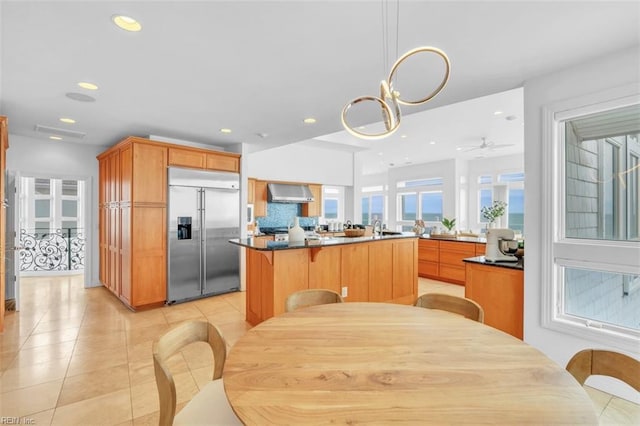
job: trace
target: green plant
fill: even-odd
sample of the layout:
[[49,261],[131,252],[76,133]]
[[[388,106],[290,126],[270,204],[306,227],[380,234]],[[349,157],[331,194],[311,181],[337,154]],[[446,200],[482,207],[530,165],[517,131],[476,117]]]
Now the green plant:
[[456,219],[455,218],[451,219],[443,218],[442,222],[441,222],[445,228],[447,228],[448,231],[451,231],[455,226]]
[[481,208],[482,216],[486,219],[491,223],[495,222],[496,219],[504,215],[507,204],[506,202],[498,200],[494,200],[491,206],[485,206]]

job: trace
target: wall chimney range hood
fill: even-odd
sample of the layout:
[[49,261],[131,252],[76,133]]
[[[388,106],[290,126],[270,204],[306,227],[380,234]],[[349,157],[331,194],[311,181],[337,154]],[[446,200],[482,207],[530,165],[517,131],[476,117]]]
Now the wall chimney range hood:
[[289,203],[306,203],[313,202],[314,198],[308,186],[304,184],[294,184],[272,183],[268,183],[268,202]]

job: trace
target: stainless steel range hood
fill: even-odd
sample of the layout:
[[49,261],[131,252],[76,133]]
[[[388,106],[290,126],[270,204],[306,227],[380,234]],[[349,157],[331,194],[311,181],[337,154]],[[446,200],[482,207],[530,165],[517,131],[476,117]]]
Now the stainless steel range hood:
[[306,203],[313,202],[314,198],[308,186],[304,184],[292,184],[272,183],[268,183],[268,201],[272,202],[287,203]]

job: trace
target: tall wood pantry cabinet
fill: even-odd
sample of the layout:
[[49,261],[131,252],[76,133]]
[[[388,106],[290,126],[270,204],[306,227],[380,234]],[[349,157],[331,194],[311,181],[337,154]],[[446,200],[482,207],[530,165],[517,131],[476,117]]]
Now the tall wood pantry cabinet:
[[99,254],[100,264],[99,277],[102,284],[133,309],[162,305],[166,300],[167,274],[167,166],[239,172],[239,155],[168,144],[137,137],[128,137],[98,156],[99,166]]

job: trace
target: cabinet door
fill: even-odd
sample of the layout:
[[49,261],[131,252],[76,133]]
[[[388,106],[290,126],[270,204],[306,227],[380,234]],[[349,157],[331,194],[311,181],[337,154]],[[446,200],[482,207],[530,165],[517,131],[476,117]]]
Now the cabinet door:
[[340,263],[341,247],[325,247],[323,248],[310,248],[309,271],[309,288],[329,289],[341,294],[341,274]]
[[257,217],[262,217],[267,216],[267,181],[256,180],[255,183],[254,216]]
[[132,182],[133,174],[132,165],[132,146],[130,145],[120,150],[120,175],[119,179],[120,189],[120,202],[132,202]]
[[120,209],[120,227],[121,231],[120,248],[120,291],[119,295],[127,304],[132,305],[132,294],[131,271],[131,258],[132,254],[131,249],[131,207],[125,206]]
[[132,202],[166,203],[167,189],[167,148],[144,143],[133,143],[133,159]]
[[417,258],[417,240],[412,239],[405,241],[399,240],[393,241],[393,300],[408,303],[412,303],[417,296],[417,266],[416,262]]
[[247,183],[248,181],[247,194],[247,203],[250,204],[254,204],[255,200],[255,187],[256,179],[252,178],[248,178]]
[[166,217],[166,209],[162,207],[133,207],[131,221],[131,264],[132,306],[137,307],[166,301],[166,230],[167,226]]
[[314,198],[314,201],[310,203],[303,203],[301,211],[302,216],[307,217],[314,217],[321,216],[322,212],[322,185],[316,184],[308,184],[309,188]]
[[466,263],[467,283],[465,287],[465,297],[472,299],[482,306],[485,314],[484,319],[485,324],[501,330],[518,338],[523,339],[523,271],[500,267]]
[[374,243],[368,244],[369,250],[369,302],[384,302],[391,301],[393,297],[393,291],[392,287],[393,283],[394,268],[393,261],[393,241],[380,241]]
[[366,244],[350,244],[348,245],[343,245],[341,249],[342,253],[341,270],[341,282],[343,287],[347,287],[347,296],[344,301],[355,302],[368,302],[369,273],[368,248]]
[[176,148],[168,148],[168,165],[173,166],[178,166],[201,169],[205,168],[206,160],[205,152],[195,150]]
[[226,171],[238,173],[240,168],[239,165],[239,157],[235,155],[216,153],[206,153],[206,168],[210,170]]
[[475,243],[475,255],[478,256],[484,256],[486,251],[486,244],[484,243]]

